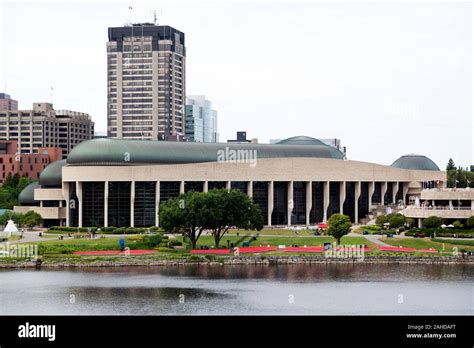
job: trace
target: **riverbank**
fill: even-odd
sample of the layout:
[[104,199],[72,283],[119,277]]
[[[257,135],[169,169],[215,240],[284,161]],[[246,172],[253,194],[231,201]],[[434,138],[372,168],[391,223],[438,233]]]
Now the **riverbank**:
[[41,260],[43,259],[25,261],[21,260],[10,260],[7,262],[0,260],[0,269],[23,268],[42,268],[46,269],[57,268],[75,268],[108,267],[149,266],[174,266],[197,265],[268,265],[301,264],[447,264],[470,265],[474,266],[474,257],[455,257],[451,256],[423,257],[417,257],[405,256],[401,257],[379,256],[367,256],[362,259],[354,258],[333,258],[321,256],[259,256],[237,257],[217,257],[209,258],[204,256],[174,259],[161,259],[161,260],[124,256],[111,259],[95,259],[91,260],[77,259],[53,259]]

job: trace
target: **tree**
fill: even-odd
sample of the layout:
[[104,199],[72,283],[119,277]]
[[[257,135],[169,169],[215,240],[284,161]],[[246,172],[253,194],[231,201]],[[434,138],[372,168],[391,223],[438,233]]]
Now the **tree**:
[[260,208],[248,197],[239,191],[222,189],[223,190],[212,190],[208,193],[194,192],[183,194],[176,198],[168,200],[160,206],[160,226],[169,231],[176,233],[181,233],[190,240],[192,248],[196,248],[197,242],[204,230],[211,230],[217,248],[222,238],[228,231],[230,227],[236,227],[244,229],[252,229],[261,230],[263,227],[263,217]]
[[203,214],[206,212],[205,207],[205,193],[197,192],[187,192],[189,193],[182,194],[177,198],[170,199],[160,205],[159,215],[160,221],[160,226],[166,230],[175,233],[181,233],[190,240],[192,248],[196,248],[197,242],[204,229],[203,218]]
[[20,177],[17,173],[12,176],[10,172],[6,178],[2,187],[0,187],[0,209],[11,209],[18,204],[18,197],[22,190],[28,185],[34,181],[26,177]]
[[455,163],[454,162],[452,158],[450,158],[448,162],[446,167],[446,171],[449,172],[451,170],[456,169]]
[[389,224],[390,222],[390,227],[396,228],[404,225],[406,220],[405,216],[399,213],[395,213],[397,214],[389,214],[391,215],[388,219]]
[[409,227],[413,227],[415,224],[415,219],[411,218],[406,218],[405,222]]
[[472,216],[468,218],[466,222],[466,226],[470,228],[474,228],[474,216]]
[[38,213],[32,210],[31,210],[24,214],[24,215],[22,219],[22,224],[28,226],[26,227],[32,228],[35,226],[42,225],[40,224],[44,221],[43,220],[42,216]]
[[388,217],[385,215],[379,215],[378,217],[377,215],[376,221],[375,221],[377,225],[382,225],[388,222]]
[[253,200],[239,190],[215,189],[210,191],[206,196],[206,207],[204,223],[205,227],[210,230],[214,238],[215,247],[218,248],[222,237],[228,232],[229,228],[234,227],[247,230],[261,230],[263,227],[263,218],[261,210],[258,205],[253,202]]
[[339,244],[342,237],[350,232],[352,224],[351,225],[350,218],[346,215],[336,213],[329,218],[328,223],[328,228],[327,230],[329,235],[333,236],[337,240],[337,244]]
[[444,220],[443,218],[435,216],[432,216],[425,218],[422,223],[423,227],[428,228],[438,228],[443,224]]

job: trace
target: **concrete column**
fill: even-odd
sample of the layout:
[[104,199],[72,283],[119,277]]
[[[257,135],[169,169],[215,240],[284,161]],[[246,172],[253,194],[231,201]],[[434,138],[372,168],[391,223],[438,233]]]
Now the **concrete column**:
[[70,227],[70,183],[68,182],[62,182],[62,191],[65,202],[66,214],[66,226],[69,227]]
[[226,188],[229,192],[231,189],[231,181],[227,181],[226,184]]
[[204,181],[203,186],[203,191],[204,193],[208,192],[208,181],[206,181],[208,180]]
[[402,195],[403,203],[406,204],[406,200],[408,191],[409,182],[404,182],[403,185],[403,190]]
[[381,189],[381,205],[385,205],[385,201],[384,197],[386,192],[387,192],[387,184],[389,183],[385,182],[382,182]]
[[156,183],[155,202],[155,226],[158,227],[159,227],[159,215],[160,197],[160,181],[157,181]]
[[184,194],[185,190],[185,188],[184,181],[181,181],[180,184],[179,192],[180,194]]
[[287,209],[287,225],[290,226],[291,226],[291,217],[294,206],[294,199],[293,188],[294,186],[293,181],[289,181],[287,187],[287,202],[288,200]]
[[131,185],[130,200],[130,226],[133,227],[134,227],[134,211],[135,193],[135,181],[131,181]]
[[78,200],[78,227],[83,227],[83,186],[82,182],[77,181],[76,184],[76,193]]
[[248,183],[247,181],[247,194],[249,197],[253,197],[253,181],[249,181]]
[[471,210],[474,210],[474,200],[471,200]]
[[41,199],[40,203],[40,207],[43,207],[43,201]]
[[108,227],[108,207],[109,189],[109,182],[107,181],[105,181],[104,186],[104,227]]
[[393,204],[395,204],[397,203],[396,198],[397,192],[398,194],[399,187],[399,183],[398,181],[393,184],[392,185],[392,200]]
[[271,217],[272,217],[274,193],[274,185],[273,181],[270,181],[268,185],[268,211],[267,215],[268,221],[268,226],[271,226],[272,224]]
[[308,181],[307,183],[306,181],[306,225],[309,226],[310,224],[310,215],[312,207],[312,181]]
[[369,212],[372,208],[372,197],[374,193],[375,189],[375,183],[373,182],[369,182],[368,185],[368,200]]
[[340,196],[339,200],[340,204],[339,211],[340,214],[343,214],[343,205],[345,201],[346,197],[346,182],[344,181],[339,183],[340,185]]
[[422,219],[420,218],[416,219],[418,220],[418,228],[422,228]]
[[329,182],[330,181],[327,181],[323,183],[323,221],[324,223],[327,222],[328,216],[327,217],[327,212],[329,205],[330,201]]
[[359,223],[358,208],[358,200],[361,194],[361,182],[355,182],[355,187],[354,192],[355,190],[354,203],[354,223],[357,224]]

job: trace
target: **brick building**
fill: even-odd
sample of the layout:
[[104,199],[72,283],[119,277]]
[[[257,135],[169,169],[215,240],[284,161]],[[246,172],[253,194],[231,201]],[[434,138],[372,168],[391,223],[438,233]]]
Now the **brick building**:
[[17,141],[13,140],[0,140],[0,165],[3,173],[0,176],[0,185],[4,182],[10,172],[13,176],[16,172],[21,176],[26,176],[32,179],[37,180],[40,174],[46,166],[55,161],[62,159],[62,148],[57,147],[39,148],[37,153],[25,154],[19,154],[17,148]]

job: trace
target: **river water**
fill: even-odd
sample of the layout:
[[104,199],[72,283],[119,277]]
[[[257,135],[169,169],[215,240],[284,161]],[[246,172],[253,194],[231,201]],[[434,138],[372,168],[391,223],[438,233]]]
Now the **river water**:
[[263,314],[286,315],[294,314],[335,315],[343,314],[358,315],[375,314],[422,315],[474,314],[474,265],[405,265],[343,264],[317,265],[300,264],[296,265],[180,266],[158,267],[133,267],[68,270],[0,270],[0,314],[59,315],[79,314],[84,315],[229,315]]

